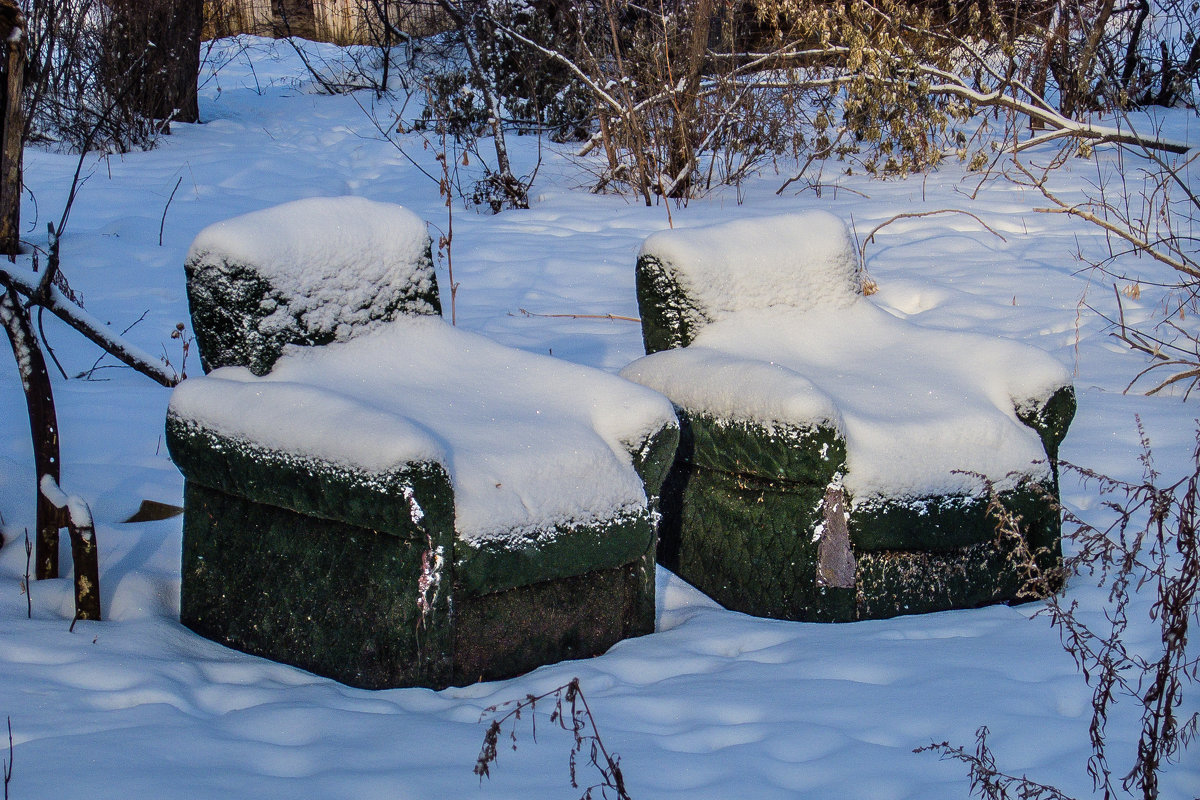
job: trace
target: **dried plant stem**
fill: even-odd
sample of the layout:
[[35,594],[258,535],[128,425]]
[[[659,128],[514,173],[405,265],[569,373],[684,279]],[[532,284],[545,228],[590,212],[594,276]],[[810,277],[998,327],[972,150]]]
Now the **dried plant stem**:
[[24,529],[24,544],[26,559],[23,588],[27,601],[27,619],[32,619],[31,572],[31,566],[33,551],[33,544],[29,536],[28,528]]
[[4,800],[9,800],[9,786],[12,778],[13,756],[14,751],[11,721],[11,717],[7,718],[8,736],[8,758],[3,765]]
[[[596,797],[630,800],[619,764],[619,756],[610,753],[601,738],[589,705],[581,690],[578,677],[568,683],[540,695],[528,695],[522,700],[496,705],[485,709],[484,716],[507,710],[490,721],[474,771],[481,779],[490,776],[490,767],[498,759],[498,742],[506,723],[511,725],[509,737],[513,751],[517,745],[516,726],[525,711],[529,712],[533,738],[536,743],[536,705],[553,697],[553,707],[549,716],[550,723],[571,734],[574,740],[568,764],[571,787],[584,790],[580,800],[590,800]],[[600,772],[599,782],[584,787],[579,786],[577,770],[577,758],[586,746],[589,764]]]
[[615,321],[619,320],[637,323],[641,322],[641,318],[610,314],[586,314],[552,313],[548,314],[531,312],[523,308],[517,309],[521,315],[527,317],[552,318],[583,319],[599,319]]
[[[1139,420],[1142,449],[1143,478],[1140,483],[1118,480],[1063,462],[1061,467],[1095,486],[1112,521],[1098,526],[1064,510],[1064,521],[1076,527],[1071,535],[1079,549],[1066,565],[1067,573],[1092,578],[1108,593],[1101,623],[1089,623],[1080,612],[1078,601],[1052,594],[1045,611],[1092,692],[1092,713],[1089,729],[1092,753],[1085,766],[1096,790],[1113,799],[1121,792],[1147,800],[1159,800],[1159,775],[1168,765],[1182,761],[1184,751],[1200,731],[1200,712],[1186,713],[1185,690],[1200,680],[1200,656],[1187,648],[1191,624],[1200,620],[1200,430],[1193,451],[1194,469],[1181,479],[1167,484],[1154,466],[1148,440]],[[1005,800],[1010,797],[1034,800],[1068,800],[1058,789],[1000,771],[986,740],[986,727],[979,729],[974,753],[944,741],[917,749],[968,764],[972,793],[989,800]],[[1141,714],[1141,730],[1130,769],[1121,777],[1115,777],[1109,759],[1107,722],[1117,700],[1129,703]],[[1159,648],[1128,647],[1126,640],[1131,608],[1136,595],[1152,597],[1148,618],[1158,629]]]

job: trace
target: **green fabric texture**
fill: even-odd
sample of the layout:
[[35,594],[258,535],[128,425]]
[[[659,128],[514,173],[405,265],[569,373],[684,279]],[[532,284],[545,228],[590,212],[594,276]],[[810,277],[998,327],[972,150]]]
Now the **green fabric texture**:
[[[988,511],[988,497],[947,495],[918,498],[879,498],[852,506],[847,522],[855,569],[855,589],[819,585],[817,574],[819,540],[812,540],[823,522],[825,491],[845,474],[845,442],[832,427],[767,429],[749,422],[722,422],[684,408],[676,408],[682,422],[680,447],[662,493],[658,561],[727,607],[758,615],[810,621],[844,621],[1031,599],[1020,592],[1019,570],[1014,564],[1015,543],[998,544],[995,517]],[[1023,401],[1015,410],[1020,420],[1038,432],[1051,464],[1051,478],[1043,485],[1022,485],[999,494],[1000,506],[1023,519],[1027,549],[1041,553],[1038,566],[1049,568],[1061,563],[1056,457],[1076,408],[1074,389],[1068,385],[1044,399]],[[689,345],[708,319],[680,285],[672,266],[652,256],[640,256],[635,271],[646,353]]]
[[642,324],[643,340],[647,354],[688,345],[694,338],[699,328],[710,321],[688,297],[669,266],[654,256],[642,255],[636,263],[635,284]]
[[416,685],[441,687],[450,683],[452,662],[451,587],[447,568],[436,591],[425,591],[429,607],[423,613],[415,600],[421,593],[423,562],[432,558],[430,543],[423,533],[402,537],[305,515],[251,501],[208,488],[189,480],[186,485],[180,621],[200,634],[243,651],[286,662],[355,686],[373,688]]
[[[181,621],[195,632],[240,650],[291,664],[365,689],[419,686],[435,688],[514,676],[553,661],[598,655],[622,639],[652,632],[654,623],[654,584],[652,551],[616,567],[479,595],[452,586],[448,568],[433,588],[423,588],[421,577],[437,552],[418,538],[406,539],[257,503],[187,482]],[[423,595],[428,604],[424,611],[415,599]]]
[[449,549],[454,536],[453,497],[450,479],[439,463],[415,463],[382,475],[369,474],[310,458],[301,458],[221,434],[169,413],[166,425],[166,444],[174,462],[188,480],[235,495],[309,516],[338,521],[399,536],[409,536],[418,529],[412,520],[412,510],[402,496],[405,488],[409,488],[424,517],[423,527]]
[[[622,638],[652,631],[654,616],[654,511],[648,508],[589,526],[565,528],[505,545],[475,547],[455,538],[452,483],[440,464],[414,463],[380,476],[311,459],[296,457],[224,435],[169,413],[167,423],[167,447],[186,479],[181,621],[213,640],[367,688],[419,685],[440,688],[454,682],[509,677],[545,663],[600,653]],[[641,442],[633,456],[640,473],[657,486],[672,463],[679,430],[669,425]],[[421,611],[422,591],[431,606]],[[420,513],[404,498],[407,489]]]
[[676,553],[663,552],[663,563],[727,608],[756,615],[781,618],[830,621],[842,618],[853,605],[853,591],[822,588],[816,582],[818,546],[811,535],[823,518],[821,509],[828,483],[818,482],[806,485],[796,482],[782,483],[698,468],[688,470],[670,506],[664,492],[664,517],[673,517],[669,526],[673,533],[677,523],[679,535],[675,543],[665,529],[662,535],[662,548],[678,547]]
[[[849,524],[855,551],[902,550],[948,551],[994,540],[996,520],[988,511],[987,496],[941,495],[922,498],[863,503],[851,508]],[[1028,526],[1028,535],[1040,541],[1058,540],[1060,525],[1059,518],[1048,498],[1057,496],[1052,485],[1024,485],[998,493],[998,499],[1009,513],[1020,515]]]
[[[290,299],[250,264],[202,259],[190,259],[185,264],[186,284],[193,329],[202,367],[206,373],[221,366],[240,365],[259,375],[268,373],[287,345],[323,345],[335,340],[335,331],[313,327],[299,314],[282,319],[275,309],[290,306]],[[393,320],[404,315],[422,314],[441,315],[440,303],[430,250],[428,246],[418,270],[431,288],[424,292],[414,283],[389,306],[379,310],[365,324]]]
[[676,411],[681,423],[681,442],[679,453],[685,453],[689,461],[704,468],[736,475],[749,475],[764,479],[827,485],[845,470],[845,442],[835,429],[823,425],[803,426],[776,424],[769,429],[754,422],[738,420],[726,421],[677,407]]
[[1024,424],[1038,432],[1051,464],[1056,467],[1055,462],[1058,457],[1058,449],[1065,436],[1077,409],[1076,393],[1073,386],[1066,386],[1055,391],[1050,397],[1043,400],[1029,400],[1018,404],[1016,408],[1017,416]]
[[[1021,594],[1023,576],[1015,542],[1000,542],[993,517],[983,516],[972,533],[984,540],[964,547],[866,550],[854,543],[855,588],[824,587],[818,579],[818,542],[812,534],[823,521],[824,485],[776,482],[693,467],[689,469],[664,524],[660,545],[667,548],[676,525],[675,551],[659,560],[727,608],[760,616],[815,622],[849,621],[1035,599]],[[1061,564],[1057,517],[1049,503],[1032,504],[1036,489],[1017,493],[1039,517],[1026,517],[1031,533],[1026,546],[1033,552],[1043,549],[1037,564],[1045,571]],[[852,513],[850,523],[851,539],[857,535]]]
[[640,511],[590,525],[558,526],[553,530],[532,532],[500,541],[477,542],[458,539],[454,549],[456,582],[459,589],[472,594],[481,594],[579,574],[585,571],[615,567],[636,560],[652,544],[653,530],[647,511]]
[[[453,555],[458,590],[482,594],[634,562],[651,546],[654,535],[651,510],[639,510],[588,525],[562,526],[499,540],[472,542],[455,539],[452,482],[439,464],[415,463],[383,475],[366,474],[310,458],[299,458],[221,434],[168,414],[166,443],[173,459],[188,480],[235,495],[310,516],[342,522],[404,537],[417,530],[403,492],[408,487],[424,518],[421,526]],[[642,468],[650,476],[663,474],[670,465],[678,433],[669,426],[648,439],[643,447]]]
[[[848,515],[849,539],[856,567],[856,589],[822,586],[817,576],[819,538],[814,538],[823,521],[825,491],[844,470],[844,445],[829,428],[781,434],[747,423],[725,424],[681,411],[682,433],[678,457],[663,491],[658,560],[728,608],[756,615],[807,621],[844,621],[1030,599],[1018,596],[1017,569],[1012,562],[1013,546],[997,546],[997,519],[988,509],[988,498],[950,495],[910,500],[885,500],[851,508]],[[1042,551],[1041,568],[1055,567],[1062,559],[1056,485],[1051,482],[1024,484],[998,493],[997,499],[1006,512],[1020,517],[1029,550]],[[788,441],[799,441],[796,454],[786,453]]]
[[[452,480],[440,463],[410,463],[381,475],[273,450],[168,414],[166,429],[169,452],[186,478],[181,620],[194,631],[238,649],[290,663],[359,687],[443,686],[513,676],[549,662],[598,654],[623,638],[652,632],[655,614],[654,558],[658,492],[672,465],[680,431],[667,425],[630,449],[633,465],[645,486],[649,506],[588,524],[470,544],[455,537]],[[196,260],[186,264],[188,299],[203,369],[242,364],[258,375],[267,374],[288,344],[319,345],[334,341],[334,332],[309,329],[302,314],[288,318],[274,312],[289,302],[253,265]],[[441,314],[429,248],[420,269],[429,291],[411,290],[366,323],[390,320],[404,314]]]
[[[1043,598],[1046,591],[1027,585],[1024,556],[1013,543],[997,537],[990,541],[947,552],[915,551],[880,551],[859,554],[857,558],[857,600],[856,618],[865,619],[975,607],[998,603],[1018,603]],[[1061,567],[1061,553],[1056,550],[1035,555],[1038,566],[1043,569]],[[1055,592],[1061,587],[1054,578],[1047,588]]]
[[658,492],[673,460],[679,436],[677,427],[666,426],[644,439],[631,453],[634,466],[643,481],[648,500],[648,507],[589,524],[561,525],[550,531],[532,531],[503,540],[477,542],[457,541],[455,551],[456,582],[459,589],[474,594],[483,594],[631,563],[654,547],[654,515]]
[[640,557],[628,564],[551,581],[546,581],[484,595],[455,595],[454,682],[460,684],[503,678],[522,673],[553,661],[597,656],[622,639],[653,632],[654,623],[654,591],[652,550],[650,558]]
[[672,466],[680,441],[680,429],[678,425],[666,425],[648,436],[630,451],[632,465],[642,481],[651,509],[655,506],[663,485]]

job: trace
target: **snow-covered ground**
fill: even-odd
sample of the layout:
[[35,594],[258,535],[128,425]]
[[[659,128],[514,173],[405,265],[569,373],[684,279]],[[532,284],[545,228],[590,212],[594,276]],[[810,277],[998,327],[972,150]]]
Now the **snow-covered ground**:
[[[105,622],[70,625],[69,580],[35,582],[32,619],[27,621],[21,530],[33,525],[33,469],[24,402],[10,353],[0,347],[0,515],[13,542],[0,550],[0,718],[11,718],[14,747],[11,798],[123,798],[569,798],[566,735],[540,726],[536,745],[524,727],[517,752],[504,751],[484,784],[471,772],[484,734],[483,709],[579,678],[608,748],[617,752],[634,798],[962,798],[968,791],[963,768],[911,750],[943,738],[966,746],[986,723],[1001,766],[1086,798],[1090,692],[1035,604],[840,625],[801,624],[752,618],[723,610],[666,572],[660,572],[658,632],[621,643],[600,658],[545,667],[518,679],[445,690],[362,691],[220,647],[178,624],[180,520],[122,524],[144,498],[178,504],[183,484],[161,443],[168,391],[105,358],[91,380],[54,380],[62,440],[64,488],[90,501],[98,527]],[[627,321],[532,315],[637,315],[632,268],[641,240],[656,230],[813,209],[827,210],[852,223],[860,239],[896,213],[957,207],[978,214],[1002,239],[960,214],[901,220],[881,230],[865,251],[881,305],[929,325],[999,335],[1042,348],[1072,368],[1081,404],[1061,453],[1068,461],[1136,480],[1140,416],[1164,475],[1183,475],[1196,438],[1196,400],[1121,393],[1144,360],[1120,346],[1083,301],[1114,309],[1112,285],[1081,272],[1077,256],[1107,252],[1096,231],[1059,215],[1034,213],[1044,200],[1001,182],[970,198],[975,182],[953,163],[929,175],[882,183],[826,169],[828,186],[775,196],[785,176],[769,175],[672,210],[585,192],[586,168],[545,147],[530,210],[486,216],[457,208],[452,221],[458,325],[506,344],[615,372],[642,354],[639,327]],[[85,160],[84,183],[62,242],[63,270],[91,313],[179,366],[181,345],[169,333],[187,317],[182,264],[192,237],[214,221],[303,197],[349,194],[402,204],[445,231],[448,216],[435,184],[379,135],[354,98],[317,95],[289,48],[246,38],[244,52],[225,42],[202,90],[202,125],[181,125],[153,151]],[[61,215],[76,158],[32,150],[26,153],[24,221],[29,241],[44,246],[46,222]],[[69,374],[89,370],[100,353],[47,314],[46,334]],[[1164,775],[1162,798],[1200,797],[1200,759],[1194,749]],[[1125,702],[1108,723],[1114,772],[1128,766],[1139,727]],[[1069,476],[1062,489],[1069,508],[1100,522],[1095,493]],[[1080,578],[1068,588],[1087,620],[1098,620],[1104,593]],[[1200,119],[1181,111],[1162,118],[1169,134],[1200,146]],[[1096,160],[1067,165],[1062,185],[1076,190],[1097,175]],[[518,171],[531,169],[539,151],[533,139],[517,139]],[[1154,629],[1142,623],[1127,634],[1129,645],[1154,647]],[[1125,304],[1131,318],[1154,314],[1150,292]],[[433,152],[408,139],[411,157],[434,173]],[[1144,619],[1150,598],[1139,597],[1132,612]],[[442,262],[438,273],[447,307],[449,281]],[[1152,276],[1149,261],[1127,265]]]

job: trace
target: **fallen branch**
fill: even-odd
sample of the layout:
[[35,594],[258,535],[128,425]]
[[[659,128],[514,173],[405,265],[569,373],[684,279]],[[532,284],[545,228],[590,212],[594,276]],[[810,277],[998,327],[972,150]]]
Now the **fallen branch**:
[[[558,313],[550,314],[530,312],[523,308],[517,309],[521,315],[527,317],[552,318],[585,319],[603,319],[613,321],[626,321],[640,323],[640,318],[611,314],[580,314]],[[510,313],[509,316],[516,316]]]

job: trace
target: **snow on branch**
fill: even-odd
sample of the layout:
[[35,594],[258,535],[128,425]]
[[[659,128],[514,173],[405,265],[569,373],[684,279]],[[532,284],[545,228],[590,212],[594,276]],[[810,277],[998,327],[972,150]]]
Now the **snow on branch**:
[[164,365],[161,360],[113,333],[101,321],[67,299],[59,288],[45,281],[31,280],[32,276],[6,269],[0,269],[0,279],[9,284],[26,299],[27,307],[38,306],[48,310],[98,346],[128,366],[166,387],[172,387],[179,383],[180,377]]

